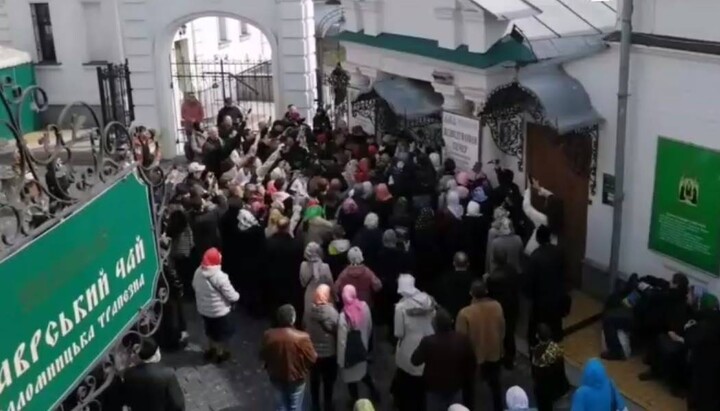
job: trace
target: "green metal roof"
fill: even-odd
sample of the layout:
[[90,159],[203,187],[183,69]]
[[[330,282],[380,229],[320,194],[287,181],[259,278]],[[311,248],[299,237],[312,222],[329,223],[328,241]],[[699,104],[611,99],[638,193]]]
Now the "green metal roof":
[[485,53],[470,52],[467,46],[463,45],[453,50],[439,47],[437,41],[402,35],[383,33],[376,36],[366,35],[363,31],[357,32],[344,31],[333,37],[341,41],[350,42],[424,57],[481,69],[486,69],[507,62],[512,62],[524,64],[537,62],[537,58],[529,48],[509,37],[502,38],[497,42]]

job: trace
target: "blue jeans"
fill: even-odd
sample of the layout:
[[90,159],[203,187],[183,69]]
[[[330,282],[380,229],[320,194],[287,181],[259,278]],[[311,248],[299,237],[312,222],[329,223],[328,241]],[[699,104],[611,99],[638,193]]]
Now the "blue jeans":
[[273,391],[273,395],[275,403],[275,411],[299,411],[303,410],[303,402],[305,390],[305,381],[295,382],[296,383],[278,382],[272,381]]
[[427,391],[426,394],[426,407],[427,411],[446,411],[451,405],[456,404],[462,403],[462,398],[461,391],[458,391],[452,394],[448,394],[444,393]]

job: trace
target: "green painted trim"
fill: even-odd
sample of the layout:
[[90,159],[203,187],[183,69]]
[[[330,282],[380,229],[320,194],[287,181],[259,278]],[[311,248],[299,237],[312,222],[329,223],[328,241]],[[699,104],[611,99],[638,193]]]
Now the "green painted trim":
[[339,41],[343,41],[410,54],[481,69],[486,69],[507,62],[525,64],[537,62],[537,59],[532,50],[523,44],[517,42],[507,36],[499,40],[485,53],[470,52],[465,44],[453,50],[439,47],[438,41],[394,34],[382,33],[376,36],[366,35],[363,31],[357,32],[344,31],[333,37]]
[[[0,79],[11,78],[13,83],[25,89],[36,84],[36,79],[34,65],[31,63],[25,63],[17,66],[0,69]],[[30,98],[27,98],[21,108],[22,114],[22,132],[27,133],[36,131],[40,129],[40,121],[39,114],[33,110]],[[9,120],[8,113],[5,112],[4,108],[0,108],[0,140],[9,140],[13,138],[11,131],[4,123]],[[5,92],[8,98],[13,99],[12,90],[8,88]]]

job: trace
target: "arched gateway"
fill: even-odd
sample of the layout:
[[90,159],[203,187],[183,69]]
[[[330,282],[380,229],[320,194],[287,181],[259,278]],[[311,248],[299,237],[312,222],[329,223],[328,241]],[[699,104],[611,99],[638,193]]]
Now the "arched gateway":
[[161,141],[163,154],[175,154],[175,122],[172,103],[170,55],[173,38],[180,26],[198,17],[213,16],[241,19],[259,28],[265,35],[272,46],[273,88],[277,118],[288,104],[294,104],[310,117],[316,97],[316,74],[314,6],[311,0],[122,0],[118,4],[123,42],[132,73],[133,94],[136,116],[136,123],[159,128],[163,137]]

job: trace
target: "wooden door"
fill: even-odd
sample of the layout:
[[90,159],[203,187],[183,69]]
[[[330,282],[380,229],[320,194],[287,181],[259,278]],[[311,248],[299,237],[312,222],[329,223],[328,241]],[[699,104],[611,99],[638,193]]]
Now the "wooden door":
[[[589,180],[588,173],[576,171],[577,167],[571,165],[564,139],[582,139],[571,142],[576,146],[587,144],[587,149],[573,150],[573,156],[588,156],[588,158],[576,159],[574,164],[589,165],[590,147],[590,139],[582,136],[558,136],[556,132],[550,128],[533,124],[527,124],[527,166],[529,175],[538,180],[542,186],[549,190],[562,199],[564,212],[563,230],[560,236],[561,245],[565,253],[567,271],[566,280],[574,286],[580,286],[582,273],[582,264],[585,253],[587,226],[587,217],[589,197]],[[538,210],[542,210],[542,204],[540,199],[533,197],[533,203]]]

